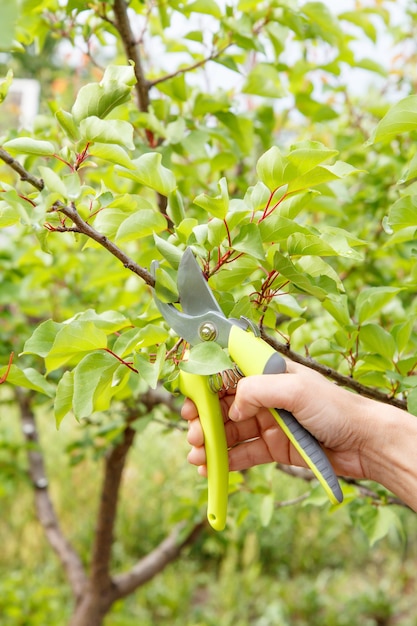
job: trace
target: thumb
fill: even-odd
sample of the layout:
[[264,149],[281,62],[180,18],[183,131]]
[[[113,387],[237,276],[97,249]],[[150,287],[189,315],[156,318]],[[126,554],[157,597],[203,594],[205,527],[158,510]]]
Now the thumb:
[[287,374],[274,374],[272,375],[263,375],[251,376],[241,379],[238,384],[234,401],[230,408],[229,413],[230,419],[234,421],[241,421],[246,420],[256,415],[261,408],[269,408],[273,407],[285,409],[290,411],[293,409],[294,397],[300,392],[295,390],[296,382],[295,377]]

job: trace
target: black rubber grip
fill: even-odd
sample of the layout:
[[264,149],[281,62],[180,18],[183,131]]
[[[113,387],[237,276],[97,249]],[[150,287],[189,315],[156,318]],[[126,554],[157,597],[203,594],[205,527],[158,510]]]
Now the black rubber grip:
[[[284,432],[286,428],[291,439],[298,444],[307,458],[305,459],[310,468],[319,480],[327,484],[337,502],[343,501],[343,494],[338,479],[330,462],[316,438],[299,423],[293,414],[283,409],[274,409],[279,418],[277,421],[281,420],[284,427]],[[269,359],[264,367],[263,374],[280,374],[286,372],[286,364],[284,359],[278,353],[274,353]]]

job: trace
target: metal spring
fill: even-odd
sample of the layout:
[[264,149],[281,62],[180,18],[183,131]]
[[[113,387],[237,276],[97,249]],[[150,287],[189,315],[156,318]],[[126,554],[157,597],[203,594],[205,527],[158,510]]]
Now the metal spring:
[[239,381],[244,375],[236,364],[234,367],[215,374],[209,377],[209,387],[213,393],[219,393],[223,391],[227,391],[230,389],[235,389]]

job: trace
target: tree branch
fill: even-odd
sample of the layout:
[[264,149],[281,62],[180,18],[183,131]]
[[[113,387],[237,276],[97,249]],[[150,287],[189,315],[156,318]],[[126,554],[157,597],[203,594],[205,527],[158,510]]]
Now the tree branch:
[[[114,256],[123,263],[124,267],[130,270],[144,280],[146,284],[152,287],[156,284],[152,275],[145,269],[140,266],[129,257],[117,246],[105,236],[100,233],[87,223],[80,215],[75,207],[66,205],[60,202],[54,204],[53,210],[60,212],[67,217],[72,220],[76,227],[78,232],[84,234],[98,243],[110,252]],[[74,231],[74,229],[58,227],[57,230],[62,231]]]
[[148,83],[150,87],[154,87],[161,83],[186,73],[191,72],[200,67],[202,67],[210,61],[214,60],[217,58],[231,46],[231,43],[227,43],[221,48],[217,50],[213,50],[209,55],[191,65],[181,68],[180,68],[173,72],[162,76],[153,80]]
[[148,111],[150,102],[149,95],[150,83],[145,79],[139,46],[132,31],[128,14],[128,3],[124,0],[115,0],[113,8],[115,19],[114,25],[118,32],[124,47],[127,59],[134,62],[134,70],[137,81],[135,88],[137,93],[138,103],[140,111],[144,112]]
[[363,396],[407,410],[407,402],[403,400],[384,393],[374,388],[367,387],[351,377],[344,375],[330,367],[322,364],[309,357],[304,357],[293,351],[288,344],[279,342],[265,333],[262,328],[261,333],[262,338],[274,348],[278,352],[286,356],[293,361],[301,364],[320,373],[340,385],[350,389]]
[[168,536],[160,543],[158,547],[144,557],[130,570],[113,578],[115,596],[114,601],[127,596],[136,589],[150,580],[172,562],[177,559],[186,546],[193,544],[208,523],[204,520],[193,527],[191,531],[181,541],[181,533],[185,524],[178,524]]
[[102,488],[93,548],[91,566],[91,584],[93,588],[102,592],[107,588],[111,586],[110,565],[113,537],[121,479],[127,456],[133,442],[136,431],[128,425],[124,431],[122,441],[112,449],[105,461],[104,479]]
[[40,448],[35,416],[31,407],[31,396],[20,388],[16,387],[15,392],[20,412],[23,435],[27,444],[27,454],[29,465],[29,474],[34,490],[37,517],[44,530],[47,540],[57,555],[65,571],[76,601],[80,599],[84,590],[87,579],[85,571],[80,558],[74,549],[65,537],[60,527],[56,513],[49,494],[48,485],[43,456]]
[[0,148],[0,159],[4,161],[8,165],[16,172],[19,174],[20,178],[23,182],[27,182],[40,191],[42,191],[44,187],[44,183],[43,180],[36,177],[31,174],[16,160],[5,150],[2,148]]
[[[311,470],[305,467],[292,466],[276,463],[277,469],[290,476],[298,478],[308,482],[316,481],[316,478]],[[376,502],[381,502],[382,498],[377,491],[373,491],[368,485],[364,485],[360,480],[348,477],[341,477],[345,483],[354,485],[359,491],[362,497],[367,497]],[[389,495],[386,499],[387,504],[401,506],[405,508],[410,508],[406,503],[399,498],[393,495]],[[304,494],[299,497],[300,501],[307,498],[309,494]],[[282,504],[278,502],[275,506],[282,506]]]

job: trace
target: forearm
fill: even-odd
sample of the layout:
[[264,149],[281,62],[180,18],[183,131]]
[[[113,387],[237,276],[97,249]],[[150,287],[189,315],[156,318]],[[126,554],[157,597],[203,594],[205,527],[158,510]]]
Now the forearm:
[[394,493],[417,513],[417,418],[406,412],[396,408],[373,401],[369,401],[366,413],[363,417],[368,421],[367,434],[363,441],[362,454],[362,461],[365,477],[369,478],[378,482]]

